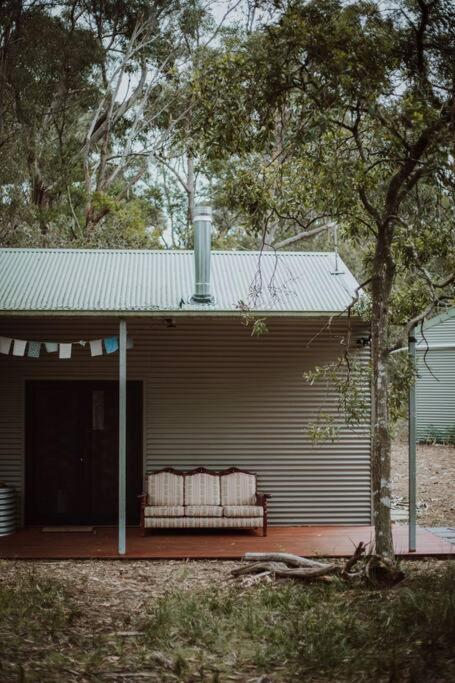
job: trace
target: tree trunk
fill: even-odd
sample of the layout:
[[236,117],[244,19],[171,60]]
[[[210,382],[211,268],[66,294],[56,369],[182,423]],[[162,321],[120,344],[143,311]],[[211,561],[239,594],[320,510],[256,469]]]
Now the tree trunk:
[[110,212],[109,208],[103,208],[98,211],[96,211],[92,204],[92,198],[90,198],[85,208],[85,218],[84,235],[88,236],[95,228],[102,219]]
[[372,479],[376,554],[392,559],[394,555],[391,525],[391,486],[390,481],[391,459],[391,440],[390,436],[388,403],[389,381],[387,363],[387,352],[389,337],[389,305],[394,276],[394,265],[391,255],[390,242],[387,235],[383,235],[377,242],[374,266],[374,276],[372,284],[372,364],[373,386]]
[[41,233],[43,236],[47,234],[48,230],[48,226],[46,220],[46,210],[51,206],[51,197],[47,186],[41,173],[39,165],[34,153],[30,152],[28,158],[28,164],[30,177],[31,191],[31,202],[38,210],[38,217]]

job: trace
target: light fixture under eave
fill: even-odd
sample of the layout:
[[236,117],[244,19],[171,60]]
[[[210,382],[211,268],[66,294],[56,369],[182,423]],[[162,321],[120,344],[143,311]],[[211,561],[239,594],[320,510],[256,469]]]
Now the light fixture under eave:
[[166,328],[175,328],[177,327],[177,323],[175,319],[176,318],[166,318],[165,320],[165,324]]

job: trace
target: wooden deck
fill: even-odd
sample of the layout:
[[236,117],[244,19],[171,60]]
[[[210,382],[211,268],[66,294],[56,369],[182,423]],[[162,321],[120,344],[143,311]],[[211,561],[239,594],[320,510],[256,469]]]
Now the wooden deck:
[[[308,557],[345,557],[351,555],[356,545],[361,541],[371,543],[374,537],[373,528],[368,526],[301,526],[297,527],[272,527],[265,538],[253,531],[192,531],[156,531],[145,537],[138,528],[129,528],[127,534],[127,555],[120,557],[117,553],[117,530],[113,527],[98,527],[92,532],[68,532],[46,533],[40,528],[23,529],[11,536],[0,538],[0,559],[230,559],[239,559],[247,551],[265,552],[272,551],[285,551]],[[417,529],[417,552],[409,554],[407,550],[407,526],[394,526],[395,549],[398,556],[405,558],[437,557],[442,558],[455,557],[455,545],[422,528]]]

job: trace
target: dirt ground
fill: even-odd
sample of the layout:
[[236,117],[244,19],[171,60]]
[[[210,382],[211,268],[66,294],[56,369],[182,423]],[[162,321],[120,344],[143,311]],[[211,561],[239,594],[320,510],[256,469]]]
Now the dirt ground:
[[[437,445],[417,445],[417,499],[419,507],[418,514],[418,524],[424,526],[455,526],[455,446]],[[408,445],[404,439],[398,439],[393,443],[392,456],[392,491],[393,497],[403,498],[403,503],[407,503],[408,495]]]

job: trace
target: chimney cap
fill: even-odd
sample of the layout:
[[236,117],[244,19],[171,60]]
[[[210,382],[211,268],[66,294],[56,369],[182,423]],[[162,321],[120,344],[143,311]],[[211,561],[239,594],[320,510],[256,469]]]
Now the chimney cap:
[[194,220],[211,220],[212,216],[212,209],[210,205],[203,204],[199,204],[195,206],[193,214],[194,216]]

